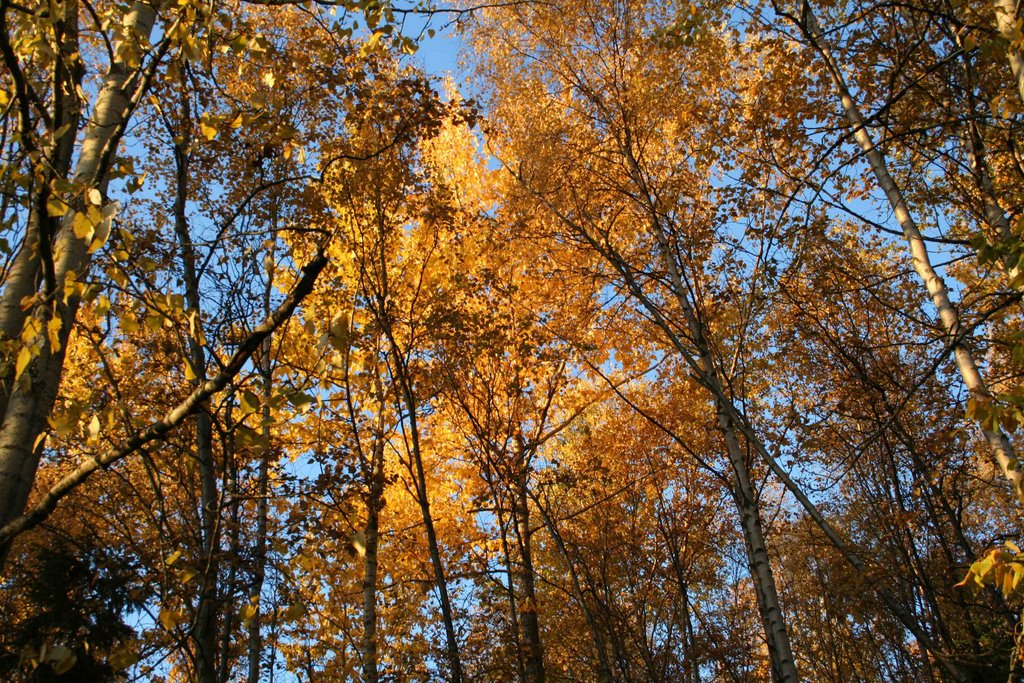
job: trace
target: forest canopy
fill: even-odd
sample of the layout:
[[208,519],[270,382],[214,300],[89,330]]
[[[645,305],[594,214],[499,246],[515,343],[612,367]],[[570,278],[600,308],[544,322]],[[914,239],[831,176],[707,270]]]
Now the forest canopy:
[[[1024,8],[1014,0],[533,1],[457,4],[384,0],[0,0],[0,679],[15,681],[591,682],[1024,681],[1024,463]],[[455,76],[427,72],[419,49],[453,49],[462,46]]]

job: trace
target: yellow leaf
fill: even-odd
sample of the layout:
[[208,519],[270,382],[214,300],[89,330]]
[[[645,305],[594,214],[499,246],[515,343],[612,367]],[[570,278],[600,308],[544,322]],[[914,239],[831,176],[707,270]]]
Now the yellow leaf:
[[197,377],[194,369],[190,361],[186,358],[184,361],[184,371],[185,377],[187,381],[194,381]]
[[361,54],[365,56],[376,49],[383,35],[383,33],[379,31],[374,31],[371,35],[361,47],[360,50]]
[[90,241],[94,233],[94,225],[86,213],[76,212],[72,220],[72,228],[75,236],[83,240]]
[[171,566],[181,558],[183,554],[183,551],[177,550],[170,555],[165,561],[166,566]]
[[132,334],[140,329],[140,326],[137,320],[131,316],[126,316],[121,318],[119,324],[121,330],[126,334]]
[[95,313],[98,317],[103,317],[108,313],[111,307],[111,303],[108,297],[104,296],[100,296],[94,301],[96,301],[94,309]]
[[88,427],[88,436],[89,440],[93,440],[97,439],[100,433],[101,426],[97,416],[93,415]]
[[202,122],[200,126],[201,133],[208,141],[214,139],[218,134],[218,129],[204,122]]
[[266,72],[263,77],[263,81],[268,87],[272,88],[275,86],[276,80],[275,76],[274,76],[273,72]]
[[239,615],[243,625],[247,627],[258,613],[258,598],[252,598],[249,604],[245,605],[241,610]]
[[32,360],[33,356],[32,352],[29,347],[25,347],[23,346],[19,352],[16,362],[15,369],[15,380],[19,379],[22,374]]
[[52,195],[47,199],[46,206],[47,214],[52,217],[60,217],[66,214],[70,208],[69,205],[56,195]]
[[77,280],[77,274],[73,271],[69,270],[65,277],[63,294],[66,301],[67,300],[76,296],[81,296],[84,292],[85,288],[83,284]]
[[290,605],[282,612],[281,616],[284,621],[294,621],[306,614],[306,609],[304,604],[300,601]]
[[98,189],[93,188],[88,191],[87,196],[91,204],[97,206],[101,206],[103,201],[102,199],[102,195]]
[[183,622],[185,618],[181,612],[165,607],[160,609],[159,620],[165,629],[166,630],[171,630],[177,625]]
[[194,578],[199,573],[194,568],[186,566],[180,569],[177,574],[177,577],[180,583],[186,584]]
[[115,267],[107,268],[107,273],[116,284],[122,288],[126,286],[128,282],[128,278],[122,269]]
[[50,416],[47,420],[51,428],[60,436],[65,436],[72,432],[79,421],[78,415],[73,414],[61,416]]
[[41,330],[41,323],[38,319],[33,317],[26,321],[20,337],[25,343],[33,343]]
[[243,416],[256,412],[259,408],[260,402],[259,398],[252,392],[247,390],[242,393],[240,404]]
[[52,350],[55,352],[60,350],[60,333],[62,326],[62,321],[60,317],[54,316],[47,322],[47,330],[48,336]]
[[308,412],[313,403],[313,398],[307,394],[301,392],[297,392],[288,396],[288,401],[298,412],[303,413]]

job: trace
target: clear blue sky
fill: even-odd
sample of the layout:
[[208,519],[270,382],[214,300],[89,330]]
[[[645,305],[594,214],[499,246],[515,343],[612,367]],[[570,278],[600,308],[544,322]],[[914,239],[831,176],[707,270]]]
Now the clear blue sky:
[[[461,80],[461,73],[458,68],[458,53],[461,45],[461,41],[458,36],[453,35],[452,31],[443,27],[440,22],[434,20],[430,26],[436,30],[435,36],[431,39],[424,33],[417,52],[413,59],[424,67],[429,75],[439,77],[450,74],[457,80]],[[416,35],[418,27],[410,27],[407,21],[404,33],[410,36]]]

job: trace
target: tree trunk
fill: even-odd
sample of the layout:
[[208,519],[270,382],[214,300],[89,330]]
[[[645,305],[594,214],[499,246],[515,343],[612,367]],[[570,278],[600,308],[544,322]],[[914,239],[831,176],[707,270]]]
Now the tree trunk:
[[387,235],[385,227],[381,223],[378,239],[379,274],[380,278],[379,287],[375,293],[376,303],[374,314],[388,345],[392,377],[396,384],[397,400],[407,416],[402,425],[407,425],[408,453],[416,491],[416,496],[421,512],[424,524],[446,639],[446,655],[451,683],[463,683],[463,673],[446,576],[431,512],[419,436],[418,414],[419,408],[406,358],[394,334],[392,315],[390,311],[387,252],[386,251]]
[[799,680],[792,650],[763,533],[758,497],[751,482],[747,460],[739,440],[734,415],[737,411],[726,392],[705,333],[704,323],[691,303],[690,293],[661,222],[655,199],[648,192],[639,163],[633,153],[628,136],[622,145],[635,182],[643,193],[651,232],[658,245],[663,264],[668,274],[671,292],[678,303],[697,355],[696,359],[682,344],[678,349],[700,376],[701,382],[712,394],[720,433],[724,439],[733,477],[733,497],[739,513],[751,578],[754,584],[771,664],[773,680],[782,683],[794,683]]
[[[203,555],[199,600],[193,634],[196,645],[197,679],[203,683],[216,683],[216,657],[217,613],[219,566],[218,537],[220,504],[213,450],[212,418],[205,408],[201,408],[196,417],[195,447],[200,474],[200,514]],[[191,110],[185,83],[180,83],[180,128],[174,151],[176,167],[176,189],[173,210],[187,304],[195,315],[195,331],[187,336],[187,355],[194,374],[192,385],[196,389],[206,382],[206,355],[199,338],[202,332],[200,285],[196,265],[196,259],[186,213],[191,137]]]
[[[262,648],[261,618],[262,614],[261,594],[265,579],[266,569],[268,525],[269,468],[271,454],[275,451],[270,447],[271,431],[271,400],[273,389],[272,343],[268,337],[263,343],[259,367],[262,385],[261,420],[261,447],[256,486],[256,534],[253,551],[252,583],[250,589],[250,597],[257,600],[257,610],[250,621],[248,631],[248,652],[247,683],[258,683],[260,676],[260,667]],[[267,279],[263,294],[264,316],[269,315],[274,284],[274,271],[271,266],[266,274]],[[275,235],[278,229],[278,214],[276,205],[272,208],[271,227]],[[271,246],[267,260],[272,263],[275,251]]]
[[522,640],[525,678],[528,683],[545,683],[545,674],[542,644],[539,623],[539,607],[537,603],[535,584],[536,577],[532,554],[532,532],[530,526],[530,512],[527,493],[529,469],[529,464],[525,453],[519,453],[517,479],[514,485],[514,497],[516,508],[516,532],[521,559],[521,567],[519,572],[524,598],[520,608],[521,616]]
[[198,680],[202,683],[216,683],[216,649],[219,564],[219,520],[220,504],[212,445],[212,422],[208,413],[201,409],[196,418],[196,447],[199,464],[201,483],[200,497],[203,551],[203,571],[201,575],[200,594],[193,634],[197,649]]
[[553,517],[549,514],[545,507],[535,496],[531,496],[535,502],[545,525],[566,565],[573,587],[573,592],[584,613],[585,619],[589,628],[598,657],[597,683],[611,683],[614,679],[605,641],[592,610],[588,603],[579,576],[570,553]]
[[797,671],[764,537],[757,495],[750,480],[748,467],[733,424],[728,408],[716,399],[716,406],[721,432],[725,440],[730,462],[734,476],[733,496],[739,512],[750,572],[754,585],[771,661],[773,680],[781,683],[798,682]]
[[509,530],[513,523],[511,520],[506,520],[503,498],[496,484],[490,455],[485,452],[485,462],[482,475],[488,485],[494,503],[497,526],[503,556],[506,581],[505,592],[508,605],[509,635],[513,647],[517,679],[522,683],[527,681],[524,661],[524,651],[522,643],[519,602],[516,594],[515,561],[511,548]]
[[[271,415],[270,402],[273,386],[272,381],[271,346],[269,339],[264,342],[260,369],[262,382],[261,431],[261,450],[256,483],[256,534],[253,544],[253,574],[249,597],[257,599],[257,611],[251,618],[248,629],[247,668],[247,683],[258,683],[260,679],[260,668],[262,649],[261,617],[263,612],[261,598],[266,572],[267,540],[268,530],[269,462],[273,451],[270,447],[270,429]],[[270,294],[272,287],[272,277],[268,277],[268,281],[265,293],[265,310],[270,310]]]
[[993,0],[997,29],[1001,37],[1007,41],[1007,59],[1016,84],[1017,91],[1022,103],[1024,103],[1024,58],[1021,51],[1021,44],[1022,38],[1021,29],[1018,25],[1018,5],[1017,0]]
[[[31,491],[42,450],[40,443],[59,388],[67,345],[80,301],[78,295],[70,295],[65,302],[57,296],[54,307],[40,303],[32,307],[32,314],[44,328],[53,316],[60,317],[59,348],[52,348],[47,334],[41,334],[39,355],[28,366],[19,381],[13,380],[14,366],[5,382],[10,391],[0,427],[0,528],[22,514]],[[111,65],[97,96],[78,156],[74,180],[105,193],[108,180],[106,165],[112,150],[128,121],[133,105],[127,88],[133,84],[127,64],[116,60]],[[19,333],[27,317],[22,305],[24,295],[33,293],[42,271],[48,270],[31,252],[31,243],[25,243],[0,303],[0,331]],[[75,236],[70,211],[61,224],[53,251],[51,288],[62,289],[71,271],[80,282],[91,261],[85,241]],[[156,18],[155,9],[137,2],[125,18],[125,26],[133,26],[137,36],[148,38]],[[38,253],[50,243],[37,234]],[[4,559],[7,548],[0,548],[0,564]]]
[[[913,266],[924,285],[938,313],[940,325],[954,353],[955,362],[965,386],[975,398],[986,398],[990,395],[970,348],[964,341],[958,311],[951,301],[947,287],[932,265],[926,244],[900,188],[890,174],[881,151],[876,146],[866,127],[858,106],[847,86],[841,70],[826,42],[816,18],[808,3],[804,3],[802,16],[798,19],[791,17],[826,64],[827,70],[841,102],[842,108],[853,129],[855,140],[866,157],[878,184],[885,194],[909,246]],[[982,428],[982,432],[996,461],[1019,499],[1024,494],[1024,471],[1016,469],[1017,457],[1005,433],[998,426],[993,430]],[[1000,4],[1015,4],[1010,0],[999,0]]]
[[[403,387],[409,423],[412,463],[416,480],[417,496],[423,519],[428,543],[428,550],[435,575],[435,580],[446,638],[446,647],[451,683],[462,683],[463,676],[457,638],[454,627],[453,611],[451,606],[446,577],[429,503],[427,485],[420,446],[416,411],[417,407],[411,391],[406,382],[400,381]],[[402,360],[398,359],[397,363],[401,366]]]
[[364,532],[365,540],[363,595],[362,669],[364,683],[378,683],[377,601],[380,510],[383,506],[385,474],[384,398],[379,379],[376,384],[377,394],[378,412],[376,429],[374,431],[366,501],[367,511],[367,519]]

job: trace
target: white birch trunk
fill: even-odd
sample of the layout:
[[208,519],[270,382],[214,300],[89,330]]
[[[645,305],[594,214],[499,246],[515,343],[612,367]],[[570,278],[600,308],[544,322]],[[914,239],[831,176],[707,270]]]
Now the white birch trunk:
[[[23,511],[32,488],[41,452],[40,440],[57,394],[62,374],[66,347],[79,302],[73,295],[65,303],[58,302],[55,313],[48,306],[35,306],[32,312],[45,325],[51,315],[61,316],[60,349],[51,348],[47,335],[43,335],[41,352],[27,368],[20,382],[8,381],[11,389],[0,427],[0,527],[8,524]],[[126,87],[132,83],[131,72],[125,63],[114,61],[97,96],[79,155],[74,179],[104,192],[108,180],[101,166],[111,146],[116,143],[127,122],[132,106]],[[0,331],[19,333],[27,315],[20,305],[26,293],[33,293],[41,267],[39,260],[26,252],[18,261],[14,279],[4,291],[0,307]],[[89,266],[88,245],[74,234],[69,214],[59,230],[53,252],[54,284],[60,290],[70,272],[81,280]],[[126,25],[133,26],[136,36],[148,39],[156,17],[155,9],[137,2],[126,18]],[[5,553],[0,548],[0,568]]]
[[[858,105],[851,94],[840,69],[826,42],[812,10],[806,3],[799,24],[807,38],[826,63],[827,70],[840,99],[843,111],[853,128],[854,138],[866,158],[879,185],[885,194],[910,248],[912,264],[937,310],[941,327],[953,349],[955,362],[964,384],[974,397],[983,398],[990,394],[971,350],[964,340],[958,311],[951,300],[947,287],[932,265],[926,244],[899,186],[889,173],[885,160],[866,127]],[[1017,458],[1006,434],[998,427],[994,430],[982,428],[982,432],[1000,469],[1019,498],[1024,492],[1024,473],[1017,469]]]
[[1021,27],[1017,25],[1019,8],[1017,0],[993,0],[997,30],[1002,38],[1008,42],[1007,49],[1007,59],[1015,80],[1018,95],[1024,104],[1024,56],[1021,51]]

